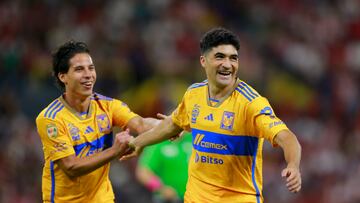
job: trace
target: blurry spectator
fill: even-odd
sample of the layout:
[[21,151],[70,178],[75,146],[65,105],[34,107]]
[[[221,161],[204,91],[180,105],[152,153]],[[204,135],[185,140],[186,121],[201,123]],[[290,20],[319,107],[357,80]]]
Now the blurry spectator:
[[183,197],[184,197],[188,175],[188,161],[191,155],[192,141],[191,133],[184,133],[181,137],[171,142],[167,141],[146,148],[140,157],[136,171],[136,175],[139,181],[149,190],[153,193],[153,203],[179,203],[184,201]]

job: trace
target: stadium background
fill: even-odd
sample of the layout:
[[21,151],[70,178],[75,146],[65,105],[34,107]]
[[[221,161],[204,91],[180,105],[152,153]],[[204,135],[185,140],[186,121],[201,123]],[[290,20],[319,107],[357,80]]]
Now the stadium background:
[[[29,203],[41,201],[41,174],[43,158],[40,141],[36,133],[34,119],[37,113],[60,94],[50,77],[51,63],[50,53],[58,45],[71,38],[87,42],[92,52],[98,75],[96,90],[106,95],[122,99],[136,112],[144,116],[152,116],[157,112],[169,112],[180,99],[187,86],[205,78],[198,61],[199,55],[198,40],[204,32],[214,26],[223,26],[236,32],[241,40],[239,77],[253,86],[263,95],[268,97],[278,115],[296,132],[303,148],[301,168],[303,180],[302,193],[295,195],[288,193],[280,177],[280,172],[284,165],[281,149],[273,149],[267,144],[264,150],[264,192],[266,203],[351,203],[360,202],[360,97],[359,93],[360,53],[360,0],[297,0],[247,0],[210,1],[170,0],[75,1],[43,0],[2,0],[0,4],[0,153],[0,203]],[[111,175],[118,203],[149,202],[150,195],[134,178],[133,170],[137,161],[133,160],[122,164],[114,163]]]

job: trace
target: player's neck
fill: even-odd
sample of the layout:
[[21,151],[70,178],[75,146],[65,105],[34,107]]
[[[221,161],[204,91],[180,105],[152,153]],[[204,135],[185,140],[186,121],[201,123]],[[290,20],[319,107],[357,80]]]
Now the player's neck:
[[237,80],[235,80],[234,84],[226,86],[227,87],[218,87],[209,83],[209,97],[213,99],[220,99],[228,95],[234,90],[237,83]]
[[89,108],[90,102],[90,98],[91,96],[84,97],[80,97],[76,95],[64,93],[63,96],[64,99],[68,105],[76,111],[80,113],[85,112],[87,112]]

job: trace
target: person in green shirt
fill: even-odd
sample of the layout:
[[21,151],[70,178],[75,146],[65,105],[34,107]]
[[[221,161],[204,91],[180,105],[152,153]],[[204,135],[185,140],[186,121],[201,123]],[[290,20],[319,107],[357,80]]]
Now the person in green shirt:
[[136,171],[136,176],[143,185],[153,193],[153,201],[156,203],[174,203],[183,202],[184,195],[188,176],[188,161],[191,155],[192,143],[192,137],[187,131],[179,138],[173,141],[168,141],[146,148],[140,157]]

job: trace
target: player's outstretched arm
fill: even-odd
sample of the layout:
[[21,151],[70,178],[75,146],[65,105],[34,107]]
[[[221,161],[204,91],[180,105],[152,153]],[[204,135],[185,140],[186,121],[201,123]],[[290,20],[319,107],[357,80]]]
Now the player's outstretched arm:
[[[180,133],[175,135],[168,140],[173,141],[174,141],[178,139],[184,135],[187,131],[183,130],[185,131],[180,132]],[[157,117],[162,120],[167,119],[165,118],[169,118],[172,116],[168,116],[160,113],[157,113]]]
[[[134,149],[133,153],[124,156],[119,160],[126,160],[135,156],[138,156],[142,151],[144,147],[161,142],[179,134],[182,130],[182,128],[181,128],[172,121],[171,117],[166,117],[165,119],[161,121],[159,125],[156,126],[150,130],[145,132],[141,134],[130,142],[128,145]],[[127,132],[122,132],[125,133]]]
[[137,135],[145,132],[153,128],[158,125],[161,121],[169,117],[169,116],[162,114],[158,113],[157,115],[158,119],[149,117],[145,118],[141,117],[142,116],[137,116],[132,119],[127,123],[126,128],[130,129],[130,132],[133,134]]
[[[128,147],[128,143],[131,139],[130,135],[123,134],[121,135],[117,134],[114,142],[113,146],[107,149],[92,156],[80,157],[73,155],[62,158],[56,161],[60,168],[70,177],[76,177],[87,174],[93,171],[109,162],[114,159],[118,158],[124,154],[128,153],[131,149]],[[123,132],[129,132],[128,131]]]
[[290,192],[296,193],[300,191],[301,187],[301,175],[299,167],[300,166],[301,154],[301,147],[296,137],[292,132],[287,130],[283,130],[278,133],[275,138],[275,142],[283,149],[286,162],[287,162],[287,166],[286,168],[282,170],[281,176],[286,179],[286,185]]
[[127,123],[126,128],[130,129],[130,132],[133,134],[137,135],[147,131],[154,127],[160,123],[160,120],[153,118],[145,118],[138,116],[132,119]]

